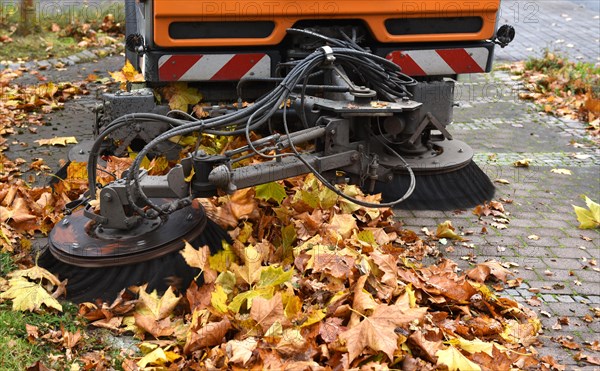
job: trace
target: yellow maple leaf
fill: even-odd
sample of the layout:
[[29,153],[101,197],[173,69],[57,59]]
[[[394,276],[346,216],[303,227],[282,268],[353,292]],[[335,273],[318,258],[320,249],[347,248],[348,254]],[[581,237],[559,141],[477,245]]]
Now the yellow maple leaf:
[[262,263],[260,254],[257,249],[253,246],[247,246],[244,250],[243,256],[242,257],[244,261],[244,265],[240,266],[236,264],[232,264],[232,271],[246,282],[249,284],[253,284],[259,280],[261,273],[262,269],[261,265]]
[[326,309],[317,309],[319,310],[314,310],[310,313],[306,319],[300,326],[302,328],[304,327],[308,327],[316,323],[320,322],[327,316]]
[[235,313],[239,313],[242,308],[245,310],[250,308],[254,299],[258,297],[269,299],[273,297],[274,289],[273,285],[268,287],[258,288],[243,292],[237,295],[233,298],[228,306],[229,310]]
[[217,310],[222,313],[228,313],[227,300],[227,294],[221,285],[217,285],[214,290],[211,294],[211,305]]
[[137,311],[140,312],[148,311],[153,315],[156,320],[160,320],[170,316],[173,310],[179,302],[181,298],[180,296],[175,296],[172,287],[167,290],[162,297],[159,298],[157,292],[153,291],[150,295],[146,291],[146,284],[140,288],[140,300],[143,306]]
[[208,261],[208,257],[210,256],[210,251],[207,245],[197,250],[193,247],[186,241],[184,241],[185,245],[184,249],[179,252],[184,258],[187,264],[192,267],[197,268],[204,270]]
[[448,340],[451,345],[456,346],[472,354],[476,353],[481,352],[488,354],[489,356],[493,356],[493,348],[495,347],[499,350],[503,351],[507,349],[500,345],[493,342],[488,342],[475,338],[472,340],[467,340],[460,337]]
[[579,228],[582,229],[589,229],[600,228],[600,205],[584,195],[583,197],[588,208],[588,209],[581,207],[573,205],[577,218],[580,223]]
[[40,309],[42,305],[44,305],[49,308],[53,308],[59,311],[62,311],[62,305],[53,297],[38,283],[27,280],[25,277],[19,277],[9,280],[9,289],[0,295],[0,299],[10,299],[13,301],[12,305],[12,309],[16,311],[23,311],[28,310],[32,312]]
[[54,146],[65,146],[68,144],[76,144],[78,143],[77,139],[73,136],[69,136],[71,137],[56,137],[49,139],[44,139],[34,140],[41,146],[45,145]]
[[42,280],[46,279],[55,286],[59,286],[61,283],[59,279],[53,274],[44,268],[38,266],[34,266],[28,269],[20,270],[13,271],[7,275],[12,278],[17,278],[21,277],[25,278],[29,278],[33,280]]
[[132,64],[126,59],[126,63],[120,71],[110,72],[109,73],[113,79],[117,82],[125,83],[128,82],[143,82],[144,78],[142,74],[138,72]]
[[203,97],[201,93],[196,88],[190,87],[185,83],[175,83],[163,89],[164,97],[169,101],[169,107],[173,110],[180,110],[186,112],[188,111],[188,106],[197,104]]
[[35,92],[38,97],[43,98],[52,98],[58,91],[58,86],[51,82],[48,82],[50,83],[40,85],[36,88]]
[[223,249],[217,253],[208,257],[209,265],[210,268],[218,272],[222,272],[227,271],[231,264],[237,260],[237,257],[228,243],[224,242],[222,243]]
[[448,367],[449,371],[481,371],[481,367],[467,358],[457,349],[453,346],[451,346],[446,349],[437,351],[436,355],[438,358],[437,365],[444,365]]
[[162,366],[169,362],[172,362],[176,360],[181,357],[179,354],[170,351],[166,351],[161,348],[157,348],[143,357],[143,358],[138,361],[137,364],[141,369],[145,369],[148,366]]
[[465,240],[464,239],[464,238],[460,236],[455,232],[455,228],[452,225],[451,221],[445,221],[437,226],[436,237],[441,238],[446,238],[455,239],[461,241]]

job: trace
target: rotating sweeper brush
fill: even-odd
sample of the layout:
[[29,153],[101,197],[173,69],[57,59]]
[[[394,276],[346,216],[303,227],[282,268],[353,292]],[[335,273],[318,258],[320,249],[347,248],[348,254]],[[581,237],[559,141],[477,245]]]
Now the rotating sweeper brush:
[[[492,183],[473,162],[473,150],[466,144],[453,138],[445,127],[451,122],[454,87],[452,80],[418,81],[402,72],[397,63],[359,47],[357,33],[351,29],[350,36],[340,30],[343,40],[300,29],[288,29],[289,41],[294,45],[311,45],[312,52],[303,48],[277,67],[280,77],[246,77],[237,82],[238,108],[244,91],[265,93],[243,109],[227,106],[207,108],[208,118],[197,119],[184,112],[171,112],[155,103],[152,90],[144,89],[117,94],[106,94],[96,141],[74,150],[87,154],[89,192],[79,208],[55,226],[49,237],[49,247],[39,261],[62,278],[69,278],[66,295],[73,300],[111,299],[124,287],[150,282],[149,288],[164,289],[175,281],[184,290],[198,272],[186,266],[178,251],[187,239],[197,247],[207,244],[214,253],[229,236],[205,215],[198,199],[312,172],[322,183],[340,196],[365,207],[397,207],[443,209],[471,207],[491,198],[495,192]],[[174,151],[177,159],[181,148],[173,145],[173,139],[191,135],[244,136],[247,144],[215,156],[195,148],[165,175],[151,176],[141,168],[142,159]],[[98,161],[102,154],[123,154],[127,147],[138,147],[139,151],[129,170],[122,177],[97,190],[96,179]],[[357,184],[366,192],[383,192],[384,204],[372,204],[346,196],[334,184]],[[262,160],[243,167],[239,161],[251,157]],[[439,99],[428,99],[434,93]],[[98,203],[99,209],[89,206]]]

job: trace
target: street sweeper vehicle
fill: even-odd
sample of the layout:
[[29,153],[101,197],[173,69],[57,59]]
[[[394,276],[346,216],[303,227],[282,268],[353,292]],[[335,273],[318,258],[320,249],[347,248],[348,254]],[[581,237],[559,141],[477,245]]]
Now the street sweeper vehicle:
[[[185,240],[217,251],[228,237],[206,214],[197,199],[310,173],[339,196],[369,207],[399,207],[411,209],[451,209],[471,207],[493,198],[494,186],[473,160],[473,150],[464,142],[454,139],[448,127],[453,118],[455,75],[490,72],[496,44],[505,47],[515,36],[511,26],[497,27],[499,0],[473,1],[424,1],[384,0],[375,2],[350,0],[278,1],[255,1],[127,0],[127,57],[144,76],[145,83],[117,93],[106,94],[94,128],[96,139],[72,149],[69,160],[88,163],[89,191],[76,208],[53,228],[40,263],[64,279],[68,277],[67,296],[75,301],[112,298],[123,288],[148,282],[150,289],[164,289],[169,283],[164,278],[176,276],[188,284],[197,273],[187,267],[179,252]],[[201,90],[206,104],[200,116],[172,110],[156,101],[153,90],[169,84],[184,82]],[[181,157],[182,148],[172,140],[192,135],[240,136],[246,140],[238,147],[215,155],[196,149]],[[138,155],[124,176],[100,188],[97,184],[97,168],[104,155],[124,156],[132,147]],[[372,205],[343,194],[335,184],[353,183],[370,193],[382,193],[384,203]],[[164,175],[150,175],[140,167],[143,159],[159,156],[181,160]],[[252,157],[262,159],[249,164],[241,160]],[[89,206],[99,202],[99,210]]]

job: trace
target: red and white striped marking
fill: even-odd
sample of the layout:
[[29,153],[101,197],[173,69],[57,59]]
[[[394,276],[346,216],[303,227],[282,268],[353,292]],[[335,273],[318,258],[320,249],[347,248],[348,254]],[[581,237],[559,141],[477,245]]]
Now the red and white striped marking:
[[487,65],[489,54],[488,48],[456,48],[454,49],[420,50],[400,51],[395,51],[388,54],[387,58],[402,68],[402,72],[408,75],[413,76],[442,75],[454,74],[477,73],[485,72]]
[[271,61],[269,55],[262,53],[254,53],[252,54],[225,54],[203,55],[199,54],[191,55],[165,55],[160,57],[159,62],[159,81],[234,81],[246,77],[271,77]]

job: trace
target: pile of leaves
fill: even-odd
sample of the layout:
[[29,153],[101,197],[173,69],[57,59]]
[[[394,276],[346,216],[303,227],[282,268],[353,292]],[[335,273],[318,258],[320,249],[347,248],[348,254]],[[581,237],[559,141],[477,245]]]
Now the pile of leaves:
[[107,14],[100,21],[84,22],[76,19],[72,22],[61,27],[58,23],[54,23],[49,27],[49,31],[55,33],[60,37],[69,37],[74,38],[77,42],[78,47],[83,48],[94,46],[104,46],[120,44],[123,42],[123,36],[125,32],[125,23],[121,21],[116,20],[114,14]]
[[570,61],[565,57],[547,50],[542,58],[533,58],[525,62],[519,62],[508,67],[516,74],[521,75],[525,83],[525,88],[529,91],[520,93],[520,98],[532,100],[541,106],[545,112],[561,117],[565,117],[586,123],[591,134],[600,137],[600,66],[590,63]]
[[[22,71],[2,70],[0,74],[0,88],[2,95],[0,102],[0,245],[3,251],[13,251],[16,246],[28,246],[27,237],[39,232],[46,234],[61,217],[64,206],[79,194],[68,197],[65,193],[56,192],[48,187],[33,188],[22,178],[21,166],[26,162],[22,159],[9,159],[3,153],[13,142],[9,142],[8,137],[17,131],[26,129],[33,133],[37,132],[37,126],[43,125],[43,114],[61,109],[66,101],[78,95],[88,94],[85,83],[61,83],[57,84],[50,82],[33,86],[20,86],[11,82],[21,75]],[[28,170],[41,171],[51,170],[41,158],[30,162]],[[30,145],[27,143],[19,145]]]
[[[534,313],[509,299],[496,296],[484,283],[487,279],[506,281],[510,271],[493,261],[482,263],[464,274],[457,274],[456,263],[443,259],[430,266],[423,265],[422,259],[436,250],[392,218],[392,210],[364,208],[339,197],[310,175],[239,191],[232,195],[204,201],[204,205],[213,219],[229,230],[234,243],[224,245],[222,251],[211,256],[206,246],[197,249],[188,244],[182,252],[188,264],[202,270],[203,287],[193,283],[183,296],[169,290],[161,296],[139,287],[139,298],[134,299],[124,292],[114,303],[83,303],[79,312],[95,326],[123,333],[132,333],[143,342],[138,346],[143,354],[129,357],[123,364],[125,371],[156,367],[167,369],[321,369],[345,369],[353,367],[391,367],[407,369],[437,369],[462,370],[527,368],[539,365],[533,347],[541,324]],[[365,196],[355,186],[344,186],[343,192],[361,200],[377,202],[378,196]]]
[[78,95],[85,95],[89,94],[85,82],[69,83],[71,82],[57,83],[50,82],[32,86],[21,86],[13,83],[12,81],[22,75],[24,71],[13,71],[8,69],[0,71],[0,136],[4,136],[14,134],[14,127],[20,128],[29,127],[30,131],[35,132],[34,126],[43,124],[41,115],[45,113],[49,113],[63,108],[65,102],[73,98]]

